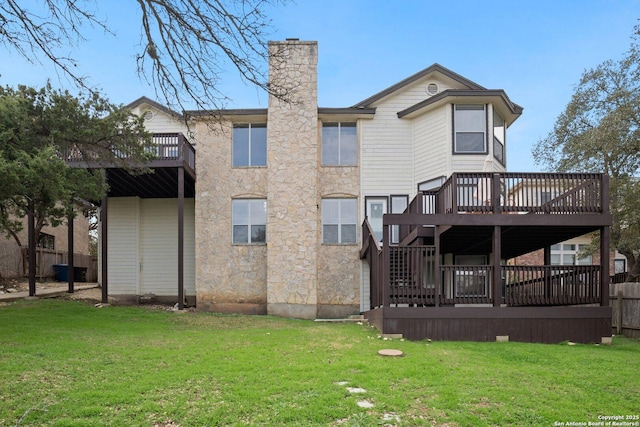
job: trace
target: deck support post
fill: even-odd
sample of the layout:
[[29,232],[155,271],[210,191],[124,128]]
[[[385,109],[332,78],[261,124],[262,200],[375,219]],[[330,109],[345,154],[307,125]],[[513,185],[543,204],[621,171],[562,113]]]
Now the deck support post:
[[178,310],[184,310],[184,168],[179,166],[178,171]]
[[603,226],[600,231],[600,262],[601,266],[600,275],[600,286],[601,306],[609,306],[610,278],[610,242],[609,244],[610,236],[610,230],[609,226]]
[[[102,290],[102,303],[108,303],[108,236],[107,238],[108,230],[108,217],[107,213],[108,207],[108,198],[106,194],[102,199],[100,208],[101,226],[101,268]],[[106,171],[105,176],[106,178]]]
[[440,271],[440,226],[436,225],[434,231],[434,244],[435,248],[434,263],[434,287],[435,285],[434,294],[434,306],[439,308],[440,304],[440,299],[442,287],[442,275]]
[[[546,269],[544,276],[544,298],[551,298],[551,283],[550,270]],[[543,252],[543,266],[551,266],[551,246],[545,246]]]
[[73,204],[71,203],[67,217],[67,221],[68,227],[67,226],[68,248],[68,293],[74,293],[74,273],[75,269],[74,260],[74,223]]
[[387,308],[390,304],[390,264],[391,259],[390,255],[389,234],[389,227],[383,219],[383,229],[382,240],[381,244],[383,255],[383,260],[382,271],[383,283],[381,284],[382,294],[382,306]]
[[501,263],[501,226],[494,226],[492,247],[493,255],[493,272],[492,276],[493,290],[493,307],[500,307],[502,300],[502,286]]

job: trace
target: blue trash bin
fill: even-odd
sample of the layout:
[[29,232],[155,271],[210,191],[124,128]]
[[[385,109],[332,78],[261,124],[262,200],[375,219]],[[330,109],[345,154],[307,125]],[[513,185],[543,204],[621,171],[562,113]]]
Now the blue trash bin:
[[55,274],[55,278],[57,281],[64,282],[68,282],[68,264],[54,264],[53,267]]

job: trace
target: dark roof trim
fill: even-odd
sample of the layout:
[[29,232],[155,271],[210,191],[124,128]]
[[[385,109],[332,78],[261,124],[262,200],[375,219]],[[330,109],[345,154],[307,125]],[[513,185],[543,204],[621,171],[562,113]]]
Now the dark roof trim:
[[346,107],[342,108],[322,107],[318,107],[318,114],[324,114],[328,115],[332,114],[349,115],[374,115],[376,111],[376,108],[360,108]]
[[[213,116],[219,117],[238,116],[251,116],[268,115],[268,108],[262,108],[260,109],[233,109],[211,110],[194,110],[186,111],[185,114],[192,117]],[[327,107],[318,107],[318,114],[335,115],[374,115],[377,110],[374,108],[364,108],[342,107],[337,108]]]
[[353,108],[358,108],[367,107],[371,104],[408,85],[433,72],[438,72],[466,86],[470,89],[483,90],[485,88],[470,80],[436,63],[421,71],[370,97],[353,106]]
[[504,90],[478,90],[456,89],[448,89],[437,94],[423,101],[397,113],[398,118],[402,118],[429,105],[436,103],[448,97],[458,96],[463,97],[472,97],[476,96],[481,97],[491,97],[496,96],[502,98],[503,100],[510,110],[512,114],[518,115],[522,114],[523,108],[510,100]]
[[268,110],[265,108],[259,108],[254,109],[231,109],[209,110],[191,110],[185,111],[185,114],[192,117],[211,116],[221,117],[228,116],[246,116],[267,115]]
[[139,106],[143,104],[147,104],[153,107],[162,111],[171,116],[176,117],[181,120],[184,120],[184,115],[172,110],[161,104],[145,96],[142,96],[129,104],[125,106],[125,108],[132,109]]

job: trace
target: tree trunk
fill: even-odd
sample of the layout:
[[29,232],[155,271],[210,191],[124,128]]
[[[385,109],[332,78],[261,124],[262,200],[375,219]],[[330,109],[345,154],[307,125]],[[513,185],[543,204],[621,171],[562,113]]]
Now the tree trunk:
[[36,292],[36,243],[37,245],[35,229],[35,210],[32,202],[30,202],[27,210],[28,226],[28,261],[29,269],[28,267],[29,283],[29,296],[35,296]]

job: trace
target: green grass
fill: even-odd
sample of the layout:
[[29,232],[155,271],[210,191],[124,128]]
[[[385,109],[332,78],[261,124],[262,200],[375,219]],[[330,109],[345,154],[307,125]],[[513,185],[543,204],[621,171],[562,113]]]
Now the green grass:
[[[190,312],[182,314],[137,307],[94,307],[86,303],[59,299],[21,302],[0,307],[0,425],[111,426],[295,425],[346,426],[393,425],[502,426],[551,425],[555,422],[598,422],[598,415],[636,415],[640,413],[640,341],[616,337],[612,346],[505,343],[435,342],[386,341],[378,338],[377,330],[365,325],[320,323],[263,316],[233,316]],[[376,356],[381,348],[400,349],[406,354],[399,359]],[[346,387],[365,388],[365,394],[350,394]],[[375,407],[362,409],[356,403],[364,399]]]

